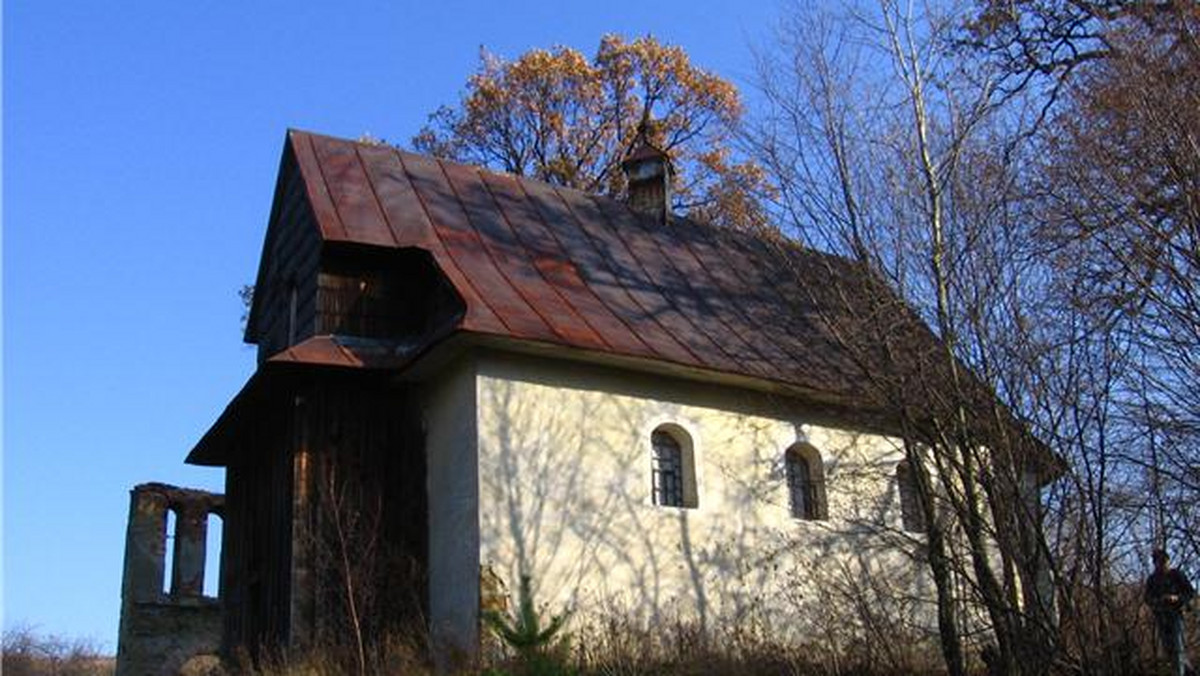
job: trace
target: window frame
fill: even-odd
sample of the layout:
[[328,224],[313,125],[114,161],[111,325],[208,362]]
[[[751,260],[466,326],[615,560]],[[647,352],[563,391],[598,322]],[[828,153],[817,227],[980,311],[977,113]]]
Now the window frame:
[[[825,487],[824,461],[818,449],[807,443],[799,442],[787,448],[784,453],[784,474],[789,517],[797,521],[828,521],[828,502]],[[804,467],[805,481],[797,480],[795,468]],[[803,497],[803,513],[799,513],[797,506],[798,491]]]
[[[653,507],[680,509],[699,509],[699,485],[697,479],[696,450],[692,435],[678,423],[670,422],[660,422],[652,427],[647,439],[650,486],[648,503]],[[664,435],[671,440],[678,451],[677,467],[678,471],[678,502],[665,503],[660,497],[664,492],[659,481],[660,471],[658,445],[655,440],[660,435]]]
[[652,501],[657,506],[684,507],[683,488],[684,478],[682,446],[669,432],[660,429],[654,431],[651,436],[652,456],[651,482],[652,486]]
[[904,532],[916,534],[927,532],[925,513],[921,505],[914,472],[911,465],[906,458],[897,463],[895,470],[895,477],[900,510],[900,517],[901,527]]

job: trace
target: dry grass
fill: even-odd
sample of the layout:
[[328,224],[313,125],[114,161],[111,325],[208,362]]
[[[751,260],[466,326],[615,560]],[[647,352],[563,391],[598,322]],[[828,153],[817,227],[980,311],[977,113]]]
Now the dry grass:
[[115,670],[114,657],[102,654],[94,642],[78,639],[68,639],[51,635],[40,635],[30,627],[18,627],[4,632],[2,642],[2,656],[0,660],[0,672],[7,676],[111,676]]
[[[843,636],[854,640],[843,645],[785,645],[771,641],[763,632],[738,628],[717,632],[701,632],[697,626],[677,621],[652,629],[615,618],[591,625],[574,627],[563,643],[534,665],[521,659],[493,640],[488,642],[485,660],[462,666],[456,673],[460,676],[710,676],[735,674],[739,676],[904,676],[935,673],[940,669],[936,655],[914,647],[927,645],[920,639],[896,634],[887,639],[894,645],[909,645],[909,650],[885,652],[865,649],[866,639],[843,632]],[[346,646],[320,646],[301,654],[260,660],[257,668],[244,658],[232,672],[252,676],[360,676],[354,652]],[[371,653],[367,675],[374,676],[395,675],[430,676],[435,672],[426,655],[424,639],[395,638]]]
[[[906,676],[942,672],[935,644],[925,637],[896,624],[886,625],[886,633],[843,625],[808,644],[783,644],[770,638],[775,633],[749,623],[707,633],[687,622],[667,622],[651,627],[635,624],[620,615],[601,622],[572,626],[564,644],[547,659],[535,665],[525,663],[494,640],[489,642],[486,660],[460,667],[455,676],[821,676]],[[40,635],[26,627],[3,634],[3,676],[111,676],[114,672],[114,658],[102,654],[92,642]],[[246,656],[227,668],[229,676],[361,676],[355,651],[348,645],[319,645],[308,651],[261,660],[255,665]],[[367,676],[432,676],[435,672],[428,659],[427,640],[422,631],[390,637],[369,653]],[[1108,664],[1114,674],[1156,673],[1152,638],[1147,627],[1139,625],[1125,637],[1127,654],[1123,664]],[[1064,660],[1063,673],[1079,673],[1077,658]],[[1142,611],[1131,602],[1129,612]]]
[[936,655],[923,650],[924,639],[916,636],[893,637],[894,643],[912,646],[911,650],[886,654],[877,650],[867,650],[859,632],[845,631],[835,640],[799,644],[778,642],[766,628],[745,625],[704,632],[694,624],[678,622],[652,628],[632,625],[622,618],[613,618],[596,626],[578,629],[572,637],[574,666],[581,675],[612,676],[712,676],[730,674],[749,676],[837,676],[852,674],[868,676],[894,676],[935,673],[938,669]]
[[[328,642],[303,651],[263,656],[255,663],[248,654],[239,655],[229,673],[249,676],[358,676],[359,672],[357,649],[349,643]],[[393,635],[368,649],[366,674],[379,675],[432,676],[434,671],[427,657],[428,653],[423,632]]]

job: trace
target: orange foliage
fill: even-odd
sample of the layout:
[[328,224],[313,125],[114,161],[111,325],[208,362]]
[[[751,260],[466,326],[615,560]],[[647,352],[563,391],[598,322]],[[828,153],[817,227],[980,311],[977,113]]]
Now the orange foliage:
[[605,35],[591,60],[568,46],[530,50],[510,62],[483,51],[479,70],[470,78],[458,107],[442,106],[411,143],[419,151],[591,192],[622,198],[626,185],[619,164],[634,143],[638,126],[646,115],[655,121],[651,130],[652,141],[670,156],[675,171],[674,208],[696,218],[737,227],[758,227],[766,222],[758,197],[767,187],[766,175],[755,163],[734,161],[729,141],[743,111],[740,96],[733,84],[692,64],[683,48],[662,44],[649,35],[629,42],[617,35]]

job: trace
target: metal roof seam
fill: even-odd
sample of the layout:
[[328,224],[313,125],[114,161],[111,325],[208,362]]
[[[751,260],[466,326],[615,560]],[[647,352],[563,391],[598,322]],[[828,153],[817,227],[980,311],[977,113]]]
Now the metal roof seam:
[[[778,300],[786,305],[790,303],[778,290],[772,283],[765,283],[765,278],[757,280],[750,280],[743,272],[743,266],[732,265],[728,267],[736,277],[748,288],[763,290],[769,295],[775,296]],[[778,344],[798,363],[804,363],[793,350],[794,346],[787,340],[778,340]],[[720,248],[720,243],[712,237],[718,233],[710,229],[705,229],[703,233],[707,241],[716,249]],[[797,335],[792,326],[792,322],[786,321],[787,329],[781,338],[795,339]],[[767,322],[756,322],[757,325],[763,326],[769,331],[774,332],[774,324]],[[746,251],[738,247],[736,254],[740,257],[745,255]],[[753,267],[748,267],[747,270],[753,270],[761,275],[763,270]],[[783,318],[787,321],[791,316]]]
[[[684,311],[680,298],[660,282],[644,261],[639,258],[635,247],[621,239],[630,254],[642,269],[647,279],[658,287],[660,294],[670,302],[677,312],[695,331],[699,335],[715,346],[733,363],[741,363],[739,359],[719,342],[704,332],[696,323],[688,312]],[[703,300],[691,287],[686,278],[676,266],[672,258],[658,244],[654,235],[645,228],[642,219],[636,217],[629,219],[639,231],[644,234],[661,257],[687,286],[697,304],[697,311],[703,304],[708,310],[708,314],[714,317],[740,342],[761,358],[761,354],[751,346],[734,330],[706,305]],[[618,226],[612,222],[610,215],[597,199],[591,198],[598,205],[598,210],[613,229],[617,230]]]
[[348,365],[361,366],[363,362],[355,356],[345,347],[338,343],[335,339],[332,343],[343,359]]
[[371,194],[370,180],[358,154],[361,144],[338,143],[336,139],[318,136],[313,139],[314,147],[321,160],[322,170],[335,205],[347,234],[347,240],[375,246],[394,246],[394,241],[378,204]]
[[[624,326],[630,335],[650,353],[664,357],[661,353],[646,342],[620,313],[613,311],[587,280],[581,277],[580,280],[587,291],[606,312]],[[559,236],[549,224],[544,214],[536,206],[523,180],[514,176],[514,182],[520,189],[526,200],[530,201],[534,206],[534,211],[548,233],[565,256],[568,250],[561,240]]]
[[437,165],[443,176],[449,189],[454,195],[463,213],[465,221],[480,242],[481,248],[493,267],[513,291],[551,333],[564,342],[570,342],[543,314],[521,289],[519,285],[514,283],[504,266],[497,259],[487,239],[479,232],[479,228],[473,221],[469,210],[459,191],[454,184],[441,161],[435,160]]
[[[792,327],[803,318],[807,325],[807,332],[794,331],[794,335],[804,336],[809,354],[826,357],[825,366],[839,366],[829,361],[828,357],[838,357],[855,360],[855,368],[867,374],[866,364],[856,350],[846,349],[846,338],[832,329],[835,322],[831,322],[829,307],[816,296],[816,289],[823,288],[813,284],[801,284],[800,279],[793,266],[801,264],[796,257],[800,255],[809,256],[814,267],[818,260],[825,262],[825,270],[831,274],[841,274],[830,265],[837,258],[809,250],[796,250],[789,252],[776,252],[789,258],[788,269],[782,273],[791,282],[804,292],[812,306],[811,311],[797,306],[798,300],[783,294],[779,278],[780,268],[776,267],[767,271],[768,277],[765,284],[788,310],[785,314]],[[767,252],[767,256],[774,256],[766,241],[744,238],[731,238],[740,246]],[[830,287],[836,289],[844,302],[842,307],[849,308],[850,304],[846,296],[847,284],[834,284]],[[847,383],[853,388],[861,385],[860,381]],[[832,350],[818,348],[817,343],[823,343]],[[865,393],[855,392],[859,396]]]
[[[609,349],[614,348],[603,336],[570,301],[566,297],[556,284],[552,283],[537,266],[529,265],[578,320],[590,329],[598,340]],[[477,169],[482,185],[490,198],[496,206],[496,210],[526,254],[530,251],[522,239],[519,230],[513,223],[503,208],[483,174],[483,169]]]
[[433,226],[428,215],[420,202],[399,158],[400,151],[392,146],[359,146],[359,156],[363,163],[366,175],[381,206],[385,222],[391,233],[397,247],[415,247],[430,251],[433,246]]
[[[721,297],[719,303],[711,302],[692,282],[692,278],[680,267],[676,258],[670,256],[654,233],[648,233],[653,244],[659,253],[675,271],[696,300],[698,309],[701,313],[711,315],[737,339],[761,365],[768,365],[774,362],[773,358],[768,356],[755,341],[747,337],[745,328],[752,325],[735,310],[729,310],[734,305],[729,302],[723,289],[718,285],[711,286]],[[681,254],[690,257],[702,274],[708,277],[709,273],[703,264],[692,251],[687,237],[679,237]],[[757,370],[764,376],[769,376],[771,371],[760,366]],[[732,322],[733,319],[740,319],[740,322]]]
[[[641,314],[659,326],[663,334],[690,356],[694,364],[706,364],[705,360],[701,359],[689,346],[674,336],[670,328],[664,325],[659,318],[637,299],[627,286],[621,284],[621,291],[625,293],[634,305],[641,309]],[[582,220],[580,216],[554,185],[549,187],[570,214],[583,236],[600,256],[601,261],[608,269],[615,279],[619,278],[606,261],[602,251],[596,247],[594,238],[582,226]],[[664,355],[663,358],[674,361]]]
[[[334,202],[322,162],[317,154],[313,134],[302,133],[302,138],[307,148],[297,150],[306,150],[308,155],[314,162],[317,176],[313,178],[319,181],[320,194],[313,196],[313,186],[305,179],[305,185],[310,204],[314,205],[314,214],[317,218],[319,225],[333,229],[334,225],[341,233],[341,239],[349,239],[348,230],[342,221],[335,202]],[[301,173],[307,180],[309,173],[304,168],[304,158],[297,157],[300,162]],[[332,214],[335,223],[324,223],[322,216],[326,213]],[[318,208],[314,197],[319,198],[324,208]]]
[[359,145],[355,144],[353,147],[356,160],[357,160],[363,173],[367,185],[373,200],[384,222],[393,241],[393,245],[397,247],[401,246],[400,239],[397,234],[379,196],[365,161],[362,156]]
[[[688,253],[697,263],[699,268],[724,299],[725,303],[733,312],[739,316],[746,326],[756,327],[761,337],[769,330],[770,326],[762,326],[760,322],[756,322],[749,314],[743,303],[735,302],[733,296],[727,287],[710,269],[703,256],[696,251],[695,242],[690,238],[681,238],[681,243]],[[790,352],[788,344],[784,341],[768,340],[767,344],[777,352],[776,358],[766,358],[767,363],[777,363],[779,355],[789,360],[796,360],[796,355]],[[691,225],[697,230],[702,229],[701,225]],[[725,266],[734,270],[735,276],[737,266]]]
[[[473,298],[463,298],[468,305],[468,315],[470,302],[475,300],[487,310],[506,331],[510,331],[509,326],[499,314],[490,305],[465,273],[463,273],[461,267],[439,234],[436,222],[429,210],[424,198],[420,193],[412,179],[412,175],[407,166],[402,153],[397,152],[396,156],[413,190],[413,193],[431,225],[432,236],[440,250],[447,260],[454,268],[458,276],[468,288]],[[439,260],[438,252],[431,252],[435,255],[435,260]]]
[[[690,344],[684,340],[680,340],[702,363],[714,367],[718,367],[696,351],[703,350],[709,352],[712,357],[722,358],[732,364],[738,363],[729,353],[700,327],[683,309],[677,298],[668,291],[637,255],[633,244],[629,241],[623,227],[614,222],[612,215],[598,199],[591,195],[584,195],[585,200],[591,203],[596,212],[601,216],[600,220],[616,237],[616,241],[640,271],[643,279],[649,286],[646,293],[655,293],[665,301],[667,308],[686,326],[691,328],[684,333],[694,342]],[[639,216],[629,214],[633,219]]]

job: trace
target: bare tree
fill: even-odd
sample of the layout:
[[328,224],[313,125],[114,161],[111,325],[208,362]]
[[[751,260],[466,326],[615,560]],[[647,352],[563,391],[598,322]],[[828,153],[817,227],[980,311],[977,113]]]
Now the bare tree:
[[836,294],[841,302],[807,304],[838,309],[823,318],[832,335],[856,358],[878,406],[900,427],[926,526],[926,555],[938,593],[938,617],[944,658],[951,673],[965,673],[963,605],[982,609],[997,644],[997,667],[1005,673],[1043,673],[1054,654],[1054,615],[1044,587],[1050,563],[1035,486],[1054,472],[1048,451],[1028,433],[1029,420],[1020,416],[1038,395],[1029,354],[1040,341],[1028,324],[1027,302],[1041,299],[1042,262],[1027,257],[1030,233],[1015,220],[1025,114],[1011,108],[1013,97],[997,88],[994,76],[954,58],[954,37],[964,18],[949,7],[884,0],[872,6],[852,6],[839,16],[798,7],[782,29],[780,50],[764,57],[760,74],[770,111],[751,136],[756,155],[777,181],[779,213],[802,243],[850,258],[856,274],[797,272],[794,282],[799,297]]
[[1114,387],[1114,416],[1131,437],[1119,460],[1132,470],[1144,472],[1149,503],[1143,505],[1153,538],[1163,543],[1169,536],[1196,555],[1194,525],[1196,447],[1200,440],[1200,288],[1200,117],[1200,7],[1171,14],[1171,21],[1125,21],[1106,26],[1112,54],[1083,70],[1069,83],[1063,109],[1051,122],[1044,142],[1047,160],[1036,167],[1031,190],[1039,211],[1041,235],[1061,268],[1076,281],[1079,302],[1093,309],[1089,318],[1128,354],[1130,363]]
[[382,524],[383,512],[381,498],[364,489],[354,476],[344,477],[336,463],[326,462],[320,473],[321,480],[317,500],[317,516],[319,525],[317,553],[319,569],[325,571],[328,588],[324,590],[328,599],[336,599],[325,618],[327,635],[349,637],[357,673],[361,676],[368,674],[368,623],[380,600],[378,563],[382,546],[383,529]]

